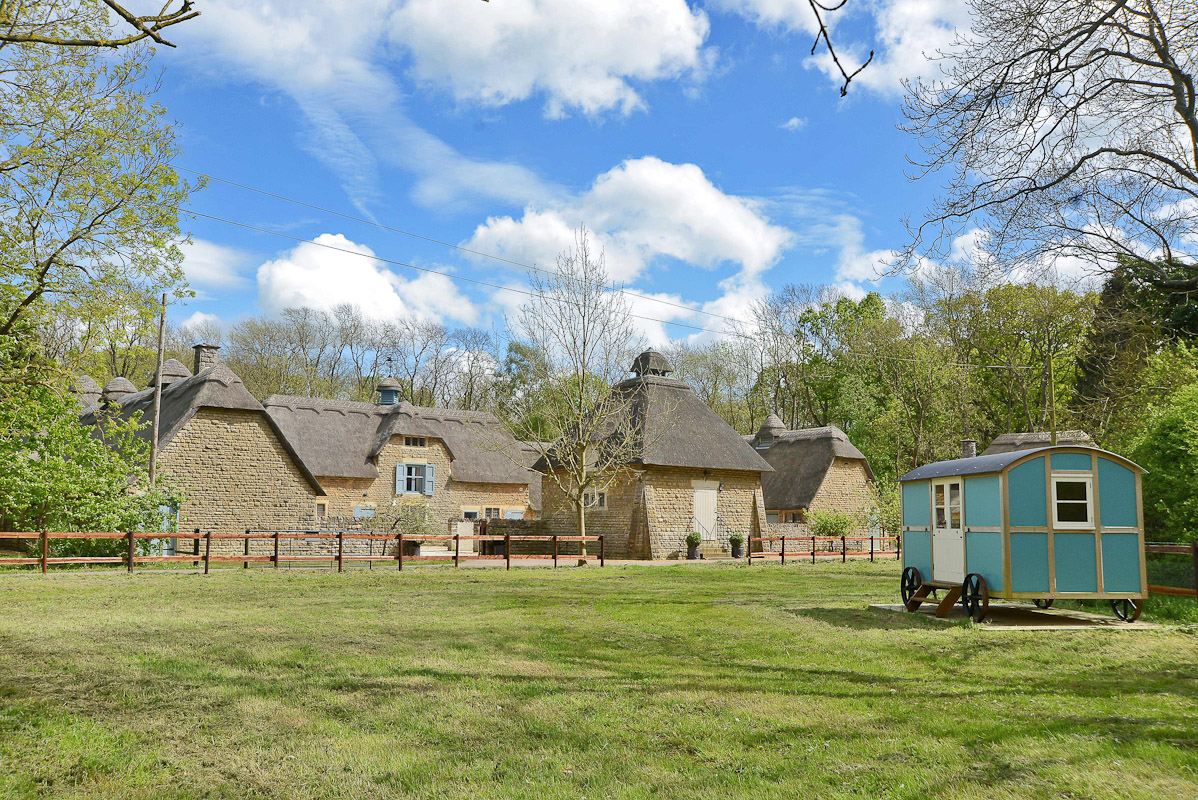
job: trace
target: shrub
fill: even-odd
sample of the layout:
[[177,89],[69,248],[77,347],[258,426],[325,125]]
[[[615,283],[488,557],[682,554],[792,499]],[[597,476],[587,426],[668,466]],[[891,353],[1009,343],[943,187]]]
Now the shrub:
[[729,542],[730,546],[735,547],[741,547],[744,543],[744,538],[741,534],[737,533],[732,533],[729,538]]
[[700,545],[702,540],[701,535],[697,532],[690,532],[686,538],[686,543],[688,547],[696,547]]
[[1145,520],[1149,537],[1175,541],[1193,541],[1198,539],[1198,497],[1193,488],[1198,484],[1198,383],[1176,391],[1149,425],[1134,455],[1136,461],[1148,471],[1143,480],[1143,489]]
[[832,536],[839,537],[853,534],[856,528],[856,523],[853,517],[845,512],[835,511],[809,513],[808,518],[810,529],[813,535],[820,536]]

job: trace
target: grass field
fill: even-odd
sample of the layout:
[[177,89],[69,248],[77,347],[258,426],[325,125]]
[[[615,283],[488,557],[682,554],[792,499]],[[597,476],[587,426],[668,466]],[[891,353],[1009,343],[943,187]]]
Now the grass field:
[[0,797],[555,798],[1096,798],[1198,796],[1198,638],[1191,627],[1156,631],[990,632],[865,609],[869,601],[895,601],[897,565],[615,567],[559,570],[426,569],[325,572],[224,571],[208,576],[169,573],[0,576]]

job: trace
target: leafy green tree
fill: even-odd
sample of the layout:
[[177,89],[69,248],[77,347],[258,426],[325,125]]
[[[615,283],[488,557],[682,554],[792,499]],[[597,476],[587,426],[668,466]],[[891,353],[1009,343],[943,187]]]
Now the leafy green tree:
[[[151,99],[156,86],[145,77],[150,51],[141,45],[122,49],[117,57],[107,57],[93,49],[11,42],[0,48],[0,190],[0,340],[21,336],[56,313],[86,321],[145,311],[163,289],[183,291],[178,211],[192,189],[170,166],[178,151],[175,128]],[[51,381],[54,367],[45,356],[6,360],[0,383]],[[55,23],[60,32],[95,32],[107,29],[106,9],[93,2],[80,2],[75,15]]]
[[153,491],[145,484],[148,467],[148,442],[137,435],[141,420],[122,420],[114,416],[105,420],[98,436],[94,428],[78,423],[78,407],[74,399],[45,386],[14,385],[0,389],[0,461],[6,467],[0,471],[0,529],[8,531],[98,531],[161,530],[161,506],[173,503],[170,485],[161,482]]
[[1143,479],[1145,524],[1150,537],[1176,541],[1198,541],[1198,462],[1198,382],[1179,390],[1171,396],[1148,426],[1134,457],[1148,472]]

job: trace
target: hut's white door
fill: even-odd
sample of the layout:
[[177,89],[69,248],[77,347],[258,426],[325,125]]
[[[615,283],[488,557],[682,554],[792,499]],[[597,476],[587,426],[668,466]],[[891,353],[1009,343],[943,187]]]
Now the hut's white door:
[[962,519],[962,485],[959,479],[933,483],[933,531],[932,554],[933,580],[957,583],[964,581],[965,558]]
[[704,541],[712,542],[716,541],[717,502],[719,481],[692,481],[694,497],[693,504],[694,529]]

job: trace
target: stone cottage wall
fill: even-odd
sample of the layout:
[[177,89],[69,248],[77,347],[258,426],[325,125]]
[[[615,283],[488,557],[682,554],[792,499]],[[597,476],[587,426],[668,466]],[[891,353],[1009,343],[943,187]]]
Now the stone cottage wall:
[[824,480],[812,501],[809,511],[840,511],[848,514],[858,521],[856,535],[869,535],[862,516],[872,503],[869,478],[864,465],[860,460],[836,458],[826,474]]
[[[758,473],[724,471],[675,468],[652,467],[643,471],[631,473],[614,483],[607,491],[607,507],[587,509],[587,535],[604,535],[607,558],[672,558],[685,556],[685,540],[693,526],[693,480],[718,480],[721,484],[717,505],[720,545],[728,550],[727,538],[734,531],[745,537],[759,536],[764,515],[764,505]],[[543,483],[543,515],[551,533],[564,536],[577,535],[577,525],[573,507],[554,480],[547,478]],[[559,552],[576,552],[563,543]]]
[[[247,528],[310,528],[314,523],[316,493],[260,411],[203,408],[199,410],[163,451],[161,458],[162,470],[184,493],[179,519],[179,553],[191,552],[193,543],[185,534],[196,528],[220,534],[244,533]],[[242,543],[222,540],[213,544],[213,553],[242,552]],[[263,543],[255,543],[253,553],[264,552]]]

